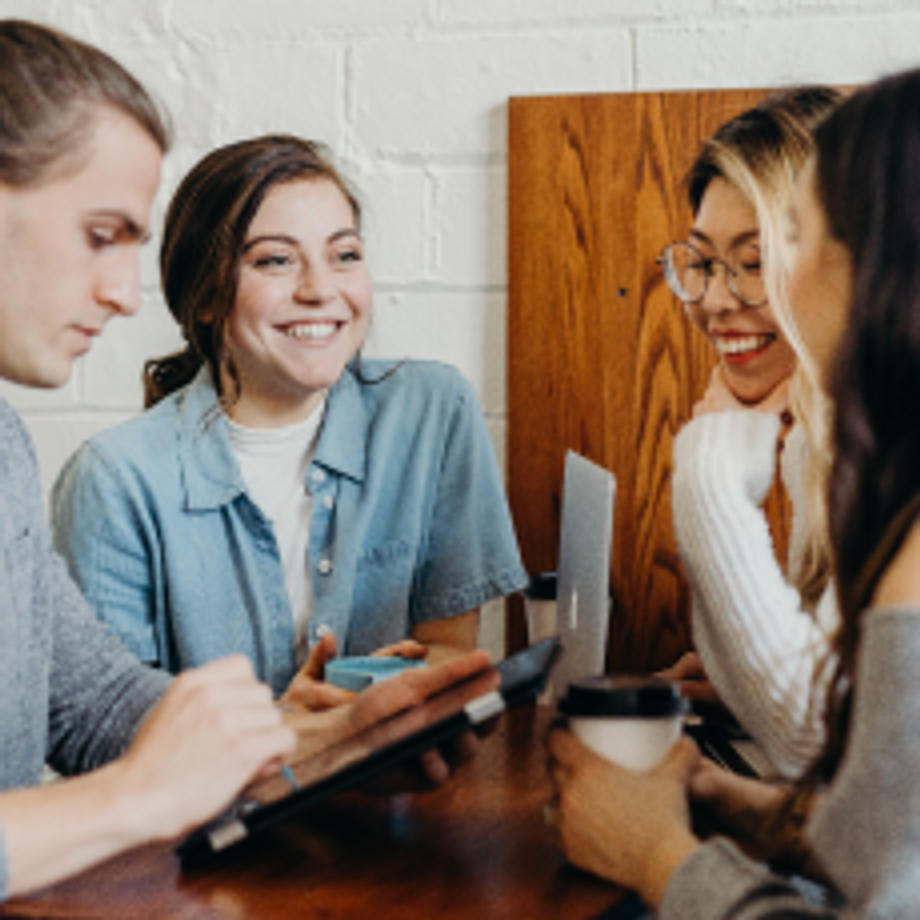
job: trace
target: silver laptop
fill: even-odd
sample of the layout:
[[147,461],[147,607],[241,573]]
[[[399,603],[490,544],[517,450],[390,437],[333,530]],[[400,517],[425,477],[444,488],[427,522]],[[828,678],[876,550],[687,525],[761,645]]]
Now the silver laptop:
[[566,453],[562,506],[562,516],[557,589],[558,631],[563,651],[552,677],[551,687],[554,700],[563,694],[572,679],[604,673],[610,610],[610,571],[616,482],[613,473],[572,451]]

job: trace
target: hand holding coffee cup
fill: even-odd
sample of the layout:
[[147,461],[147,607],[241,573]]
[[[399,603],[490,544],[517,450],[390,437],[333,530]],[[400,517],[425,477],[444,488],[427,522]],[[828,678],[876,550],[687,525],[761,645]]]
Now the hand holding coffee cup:
[[641,772],[653,769],[663,760],[681,734],[683,717],[688,707],[676,684],[656,677],[640,676],[599,677],[583,678],[570,683],[566,694],[559,703],[559,711],[566,716],[571,731],[584,743],[601,756],[628,769]]

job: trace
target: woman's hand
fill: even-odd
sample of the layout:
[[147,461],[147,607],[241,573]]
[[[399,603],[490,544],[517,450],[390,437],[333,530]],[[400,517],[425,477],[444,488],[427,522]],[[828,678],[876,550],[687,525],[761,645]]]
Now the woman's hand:
[[677,683],[682,694],[686,699],[693,701],[701,701],[721,705],[721,701],[706,673],[699,654],[694,651],[688,651],[681,656],[676,663],[669,668],[657,672],[656,676]]
[[727,384],[721,364],[717,364],[712,371],[709,383],[702,399],[694,405],[692,413],[694,419],[706,414],[733,410],[750,409],[780,415],[789,409],[789,377],[783,380],[763,399],[756,403],[744,403],[736,397]]
[[383,647],[372,653],[373,657],[400,657],[415,660],[421,660],[428,657],[428,647],[412,638],[408,638],[399,642]]
[[[297,710],[285,715],[285,722],[297,730],[298,742],[294,760],[301,759],[360,732],[393,715],[416,706],[428,698],[455,683],[469,678],[474,680],[476,696],[487,693],[499,687],[500,677],[486,652],[480,650],[461,656],[455,656],[440,664],[408,670],[372,686],[353,697],[349,704],[321,712]],[[428,790],[445,782],[459,766],[471,759],[478,750],[478,730],[458,737],[441,748],[426,752],[415,760],[387,774],[365,788],[366,792],[389,795],[399,792]]]
[[820,880],[822,873],[810,857],[801,831],[814,802],[804,799],[806,810],[795,814],[788,808],[790,788],[736,775],[705,760],[691,777],[689,789],[698,828],[706,834],[719,834],[730,837],[750,857],[785,871],[806,874]]
[[547,808],[547,822],[555,832],[561,849],[573,864],[638,892],[651,907],[658,908],[673,871],[699,844],[691,830],[687,794],[687,783],[700,758],[694,743],[681,738],[661,765],[648,773],[632,772],[611,763],[593,753],[565,728],[554,728],[549,735],[550,773],[556,796]]
[[356,693],[324,682],[325,665],[336,657],[337,643],[334,634],[326,634],[311,648],[306,662],[292,679],[287,689],[278,702],[284,707],[298,707],[314,712],[326,710],[350,703],[355,699]]
[[[311,649],[307,660],[291,681],[286,691],[279,701],[282,706],[296,706],[312,711],[321,711],[350,703],[356,698],[356,693],[324,682],[325,666],[336,657],[337,643],[334,635],[327,634]],[[427,658],[428,651],[424,645],[412,639],[407,639],[379,649],[373,655],[383,657],[400,657],[416,660]]]

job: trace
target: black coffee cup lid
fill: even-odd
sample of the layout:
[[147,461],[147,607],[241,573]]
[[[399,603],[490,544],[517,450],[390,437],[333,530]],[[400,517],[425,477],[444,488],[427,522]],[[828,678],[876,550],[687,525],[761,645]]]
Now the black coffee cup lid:
[[636,675],[611,677],[603,676],[581,679],[569,684],[567,694],[560,700],[559,709],[564,715],[580,717],[668,717],[684,713],[688,707],[676,684],[660,678]]

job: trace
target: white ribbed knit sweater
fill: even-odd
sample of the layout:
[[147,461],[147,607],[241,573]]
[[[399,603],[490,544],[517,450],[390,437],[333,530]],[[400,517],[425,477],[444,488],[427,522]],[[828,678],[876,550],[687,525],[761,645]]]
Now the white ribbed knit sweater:
[[[830,585],[813,611],[805,610],[800,595],[786,580],[777,561],[765,514],[760,507],[769,491],[774,473],[780,422],[777,416],[748,409],[703,415],[687,424],[674,441],[673,503],[675,530],[682,561],[693,591],[693,640],[716,691],[766,754],[778,773],[787,776],[799,775],[819,751],[823,741],[823,689],[829,676],[828,643],[838,619],[835,594]],[[805,440],[795,428],[786,439],[780,470],[793,507],[789,562],[794,563],[803,550]]]

